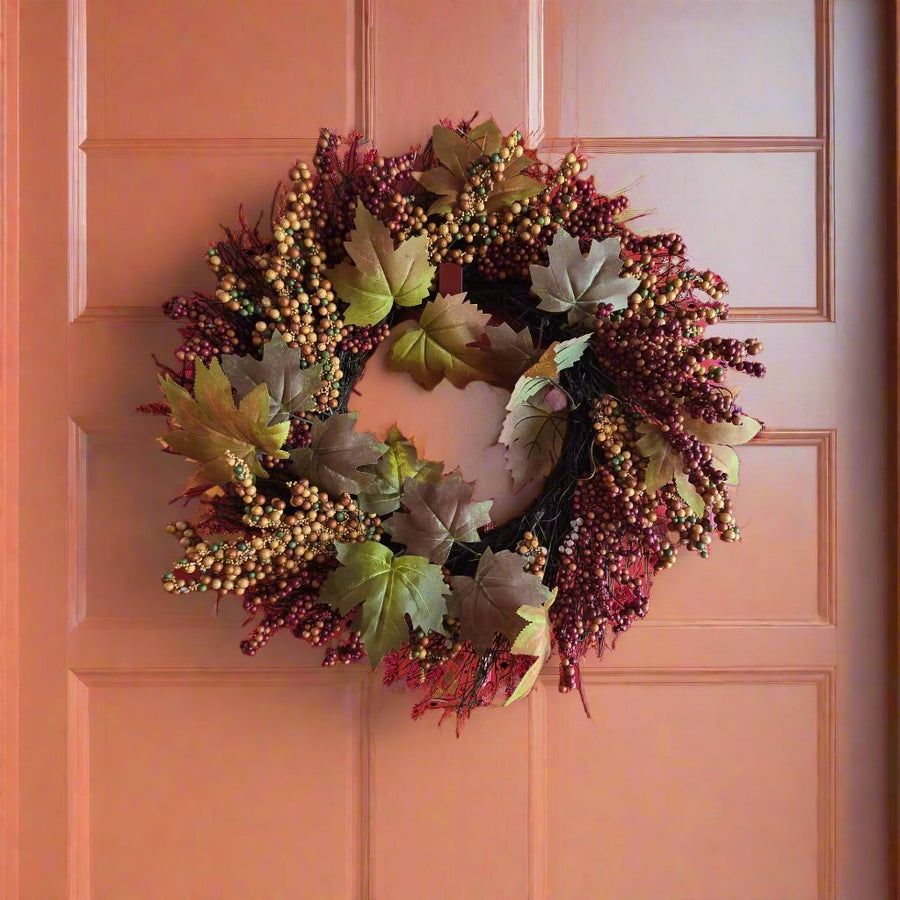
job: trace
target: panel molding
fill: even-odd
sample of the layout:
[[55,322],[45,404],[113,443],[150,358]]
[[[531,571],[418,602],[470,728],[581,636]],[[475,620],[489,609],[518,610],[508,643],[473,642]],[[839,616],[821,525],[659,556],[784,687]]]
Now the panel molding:
[[[70,110],[76,110],[76,116],[71,119],[78,127],[70,136],[77,136],[77,146],[83,151],[170,152],[266,152],[279,153],[298,149],[313,152],[318,139],[307,134],[294,138],[251,137],[235,138],[225,136],[206,138],[157,137],[153,138],[88,138],[87,119],[87,5],[92,0],[67,0],[69,42]],[[374,62],[369,30],[374,23],[376,0],[343,0],[347,13],[347,58],[355,73],[355,78],[348,80],[346,104],[349,126],[359,128],[364,135],[369,135],[374,97]]]
[[[68,165],[69,205],[67,302],[69,324],[151,324],[163,320],[161,309],[133,307],[90,307],[88,301],[87,272],[87,154],[203,156],[276,156],[295,155],[299,158],[311,158],[319,138],[308,134],[295,138],[235,138],[226,136],[209,138],[92,138],[88,137],[87,0],[67,0],[68,88]],[[348,83],[348,117],[370,140],[374,129],[374,92],[375,88],[374,23],[376,0],[345,0],[351,25],[347,30],[348,53],[357,77]]]
[[837,511],[836,506],[836,429],[767,429],[752,440],[751,445],[774,447],[814,447],[816,454],[816,615],[808,618],[750,618],[744,619],[690,618],[654,619],[652,605],[647,617],[638,623],[639,628],[687,629],[763,627],[768,628],[824,627],[833,628],[836,624]]
[[372,821],[375,794],[371,776],[374,751],[372,703],[374,676],[368,668],[349,666],[325,670],[274,668],[252,670],[232,668],[195,669],[72,669],[67,672],[68,709],[67,742],[68,810],[68,887],[70,900],[89,900],[91,894],[90,863],[90,693],[92,688],[189,687],[232,687],[261,688],[301,686],[305,689],[342,687],[356,690],[350,714],[359,725],[359,741],[347,791],[353,807],[348,840],[357,844],[356,860],[347,870],[347,897],[373,898],[372,876],[374,855]]
[[[802,667],[679,669],[634,668],[624,669],[611,668],[582,670],[582,682],[588,685],[666,685],[683,686],[812,685],[816,688],[817,724],[817,900],[836,900],[836,852],[837,842],[836,819],[836,733],[835,714],[836,680],[834,667]],[[539,708],[531,713],[543,734],[530,733],[529,750],[533,759],[541,760],[542,770],[530,774],[540,782],[537,788],[531,784],[531,794],[538,804],[530,816],[530,847],[539,849],[540,861],[529,860],[530,887],[528,900],[549,900],[546,875],[549,861],[546,837],[549,823],[549,800],[546,786],[548,760],[546,749],[547,720],[545,710],[546,698],[535,691],[527,702]],[[551,690],[557,681],[556,673],[545,670],[538,679],[541,691]],[[579,703],[578,697],[568,696],[565,701]],[[542,756],[539,745],[542,741],[544,747]]]
[[100,324],[105,325],[158,325],[170,320],[164,315],[161,304],[151,307],[126,306],[118,307],[87,307],[72,320],[69,324],[80,325]]
[[211,156],[234,155],[264,155],[281,156],[295,153],[300,157],[311,157],[317,145],[317,138],[308,136],[301,138],[231,138],[227,137],[205,138],[86,138],[79,143],[78,149],[83,155],[89,153],[117,153],[127,155],[143,154],[158,155],[204,155]]
[[637,137],[620,136],[598,137],[545,137],[540,148],[553,152],[567,152],[574,144],[590,153],[697,153],[704,152],[745,153],[816,152],[824,146],[824,141],[821,137],[763,136],[659,136]]
[[545,672],[540,677],[528,699],[528,759],[529,763],[528,852],[529,900],[543,900],[547,899],[548,827],[549,812],[548,805],[548,766],[546,697],[545,693],[551,680],[555,685],[555,677]]
[[[544,120],[545,89],[544,84],[544,0],[527,0],[526,14],[527,20],[526,51],[526,115],[524,131],[534,146],[540,145],[544,138],[545,125]],[[376,98],[377,83],[376,72],[377,46],[377,9],[379,0],[362,0],[362,35],[360,43],[364,47],[361,77],[362,85],[361,120],[363,124],[363,133],[369,141],[377,145]]]
[[[146,629],[233,629],[237,623],[215,615],[207,617],[189,616],[172,616],[161,619],[153,616],[133,616],[87,615],[87,543],[89,504],[87,484],[88,462],[88,441],[91,436],[107,437],[124,435],[139,436],[152,420],[164,417],[143,416],[136,412],[132,417],[102,416],[73,416],[69,418],[67,434],[67,554],[68,579],[67,618],[70,631],[80,630],[111,629],[141,630]],[[177,555],[177,545],[173,543],[173,560]],[[160,522],[159,527],[163,529],[166,522]]]
[[88,421],[70,418],[67,424],[67,554],[68,589],[67,617],[69,628],[74,630],[84,621],[86,614],[87,580],[86,561],[88,504],[87,475],[87,443],[89,430],[99,433],[99,427],[90,428]]
[[87,0],[67,0],[68,83],[67,87],[68,107],[67,153],[69,194],[68,262],[67,283],[68,320],[73,323],[87,308],[87,157],[81,146],[87,138]]
[[68,709],[67,732],[67,820],[68,847],[67,860],[67,879],[69,900],[90,900],[90,781],[89,685],[71,670],[67,675],[67,695]]
[[835,246],[834,197],[834,58],[835,52],[834,29],[834,0],[816,0],[815,10],[816,56],[816,121],[817,135],[823,142],[818,155],[817,176],[817,221],[818,258],[817,277],[818,306],[821,310],[821,321],[835,322]]
[[816,525],[817,543],[817,619],[805,624],[812,624],[833,627],[837,625],[837,574],[837,441],[836,428],[825,429],[777,429],[765,430],[754,439],[753,444],[768,446],[812,446],[816,449],[817,511]]
[[[729,319],[759,322],[805,323],[835,321],[833,174],[833,138],[834,0],[815,0],[815,104],[816,134],[812,136],[660,136],[642,137],[585,135],[581,136],[546,136],[539,149],[566,152],[575,145],[589,154],[693,153],[786,153],[809,152],[816,155],[816,230],[817,248],[816,301],[814,306],[751,306],[731,309]],[[559,53],[564,56],[564,46]]]
[[735,321],[795,323],[835,322],[834,291],[833,191],[830,137],[735,137],[713,136],[661,137],[616,137],[546,138],[539,149],[556,153],[577,147],[591,155],[616,154],[653,154],[660,155],[696,153],[758,154],[807,153],[815,156],[816,213],[815,218],[816,240],[816,287],[815,306],[786,306],[762,305],[730,308],[728,320]]
[[545,35],[544,12],[544,0],[528,0],[527,59],[528,63],[527,82],[527,108],[526,133],[532,146],[542,146],[545,139],[545,116],[544,112],[545,96],[544,68],[545,62],[544,39]]
[[374,143],[376,128],[375,120],[376,70],[377,0],[361,0],[360,15],[360,31],[359,44],[361,56],[358,65],[360,73],[359,78],[360,107],[357,118],[361,125],[362,132],[367,140]]

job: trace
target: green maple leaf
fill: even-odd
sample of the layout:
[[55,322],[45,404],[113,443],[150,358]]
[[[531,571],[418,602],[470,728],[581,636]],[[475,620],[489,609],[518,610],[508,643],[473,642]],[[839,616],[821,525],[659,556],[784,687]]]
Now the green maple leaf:
[[388,446],[377,441],[371,433],[353,431],[359,413],[333,414],[325,420],[315,419],[311,431],[311,441],[308,447],[296,449],[290,453],[292,471],[297,477],[304,478],[328,492],[333,498],[342,493],[356,494],[373,488],[376,483],[375,475],[360,468],[376,464]]
[[270,400],[265,384],[259,385],[247,394],[236,408],[232,394],[232,387],[218,361],[213,359],[208,368],[197,360],[193,396],[169,378],[159,379],[171,411],[172,420],[181,428],[169,432],[160,439],[165,445],[200,465],[188,483],[188,488],[209,484],[227,484],[233,479],[233,464],[229,461],[227,453],[243,461],[254,475],[263,476],[267,474],[257,457],[261,452],[277,458],[286,458],[288,454],[280,449],[287,437],[289,427],[288,423],[268,425]]
[[291,413],[301,413],[316,409],[315,394],[322,390],[322,365],[302,368],[303,356],[302,351],[287,344],[280,332],[275,331],[271,340],[263,346],[262,359],[258,360],[251,356],[223,355],[221,364],[240,400],[261,384],[266,385],[270,399],[270,423],[286,421]]
[[443,632],[443,618],[446,612],[446,594],[448,590],[439,567],[418,556],[394,556],[388,547],[374,541],[357,543],[337,543],[336,550],[341,566],[330,574],[322,586],[320,601],[336,608],[344,615],[359,607],[353,627],[360,632],[373,669],[388,651],[398,648],[409,639],[405,616],[409,616],[413,628],[419,627],[425,632],[434,631]]
[[531,691],[550,653],[551,647],[551,631],[548,613],[556,597],[557,590],[554,588],[548,601],[539,606],[521,606],[518,610],[518,615],[527,622],[513,642],[511,648],[513,654],[535,657],[535,661],[526,672],[506,702],[507,706],[528,695]]
[[588,255],[582,256],[578,239],[559,228],[548,248],[548,266],[531,265],[532,291],[541,298],[538,309],[553,312],[567,312],[569,324],[591,327],[596,317],[596,310],[599,304],[611,304],[614,310],[624,308],[630,296],[639,286],[638,280],[630,277],[619,277],[624,264],[621,258],[621,239],[609,238],[602,241],[592,240]]
[[572,366],[581,358],[591,338],[590,333],[561,342],[554,342],[545,350],[540,359],[523,373],[516,383],[506,407],[508,411],[525,402],[543,388],[549,385],[559,385],[559,372]]
[[[557,378],[560,372],[573,366],[580,360],[586,350],[592,336],[588,334],[553,344],[534,367],[534,371],[529,374],[540,374],[542,360],[547,358],[546,363],[549,370],[546,375],[551,378]],[[552,349],[552,356],[548,353]]]
[[523,570],[523,558],[515,552],[505,550],[494,553],[489,547],[481,557],[474,577],[456,576],[450,578],[452,591],[448,604],[449,613],[461,619],[460,637],[480,649],[490,647],[497,632],[514,641],[525,625],[525,620],[520,614],[520,608],[538,606],[551,598],[551,592],[542,583],[540,578]]
[[365,469],[376,477],[373,490],[359,494],[359,505],[364,511],[382,516],[399,508],[403,492],[404,483],[408,478],[420,482],[435,482],[441,477],[443,470],[443,463],[419,459],[415,445],[401,434],[395,424],[387,435],[387,450],[378,463]]
[[406,307],[418,306],[428,294],[436,267],[429,264],[427,236],[421,235],[404,240],[395,248],[389,229],[370,213],[360,201],[356,211],[355,228],[345,246],[355,266],[345,262],[326,272],[337,296],[348,305],[343,316],[345,323],[364,326],[378,323],[387,316],[394,304]]
[[427,557],[431,562],[442,563],[446,561],[454,543],[478,541],[478,529],[490,523],[491,500],[477,502],[473,500],[474,484],[465,481],[457,471],[432,482],[423,482],[409,477],[404,481],[402,503],[407,511],[394,513],[383,525],[395,541],[406,545],[409,551]]
[[[412,174],[422,186],[437,197],[429,209],[429,214],[451,211],[464,187],[472,165],[483,155],[491,156],[501,151],[503,136],[495,122],[491,119],[473,128],[466,134],[439,125],[434,127],[432,141],[435,154],[443,165]],[[527,199],[541,192],[546,186],[541,182],[520,173],[534,161],[525,154],[506,161],[502,180],[496,182],[490,193],[485,198],[485,212],[490,213],[506,207],[515,201]]]
[[490,381],[492,376],[490,357],[477,346],[484,339],[486,326],[490,316],[484,313],[474,304],[466,301],[463,294],[440,296],[425,306],[417,325],[402,333],[391,348],[390,365],[392,369],[409,371],[415,380],[430,391],[445,376],[454,386],[461,388],[475,380]]
[[[637,426],[637,430],[642,436],[637,443],[637,448],[648,461],[645,479],[647,494],[651,495],[668,483],[674,482],[678,493],[698,518],[704,514],[705,506],[703,499],[684,471],[683,457],[672,448],[659,425],[645,420]],[[686,415],[683,424],[684,430],[695,436],[710,449],[714,466],[727,475],[726,484],[738,485],[739,459],[732,447],[749,442],[761,429],[761,422],[745,415],[740,425],[724,422],[710,424]]]
[[506,446],[507,467],[513,478],[513,484],[516,491],[525,484],[552,471],[560,455],[568,423],[568,398],[561,389],[551,384],[546,384],[534,394],[519,402],[510,405],[498,441]]

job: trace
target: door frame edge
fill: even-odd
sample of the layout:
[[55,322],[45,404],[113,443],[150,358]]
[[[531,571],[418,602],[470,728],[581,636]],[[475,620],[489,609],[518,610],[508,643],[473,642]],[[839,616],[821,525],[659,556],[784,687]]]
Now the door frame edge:
[[19,510],[19,142],[19,64],[20,0],[0,0],[0,324],[0,496],[0,667],[0,894],[13,900],[19,896],[18,784],[19,766],[19,624],[18,620]]

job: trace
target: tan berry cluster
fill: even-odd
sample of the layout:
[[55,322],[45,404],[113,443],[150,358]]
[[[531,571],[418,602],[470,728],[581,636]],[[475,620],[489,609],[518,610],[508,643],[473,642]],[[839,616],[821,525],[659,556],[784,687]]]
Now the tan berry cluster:
[[235,461],[235,493],[246,508],[242,520],[247,532],[239,539],[207,542],[190,523],[181,521],[170,524],[167,531],[176,536],[184,549],[184,555],[163,578],[164,587],[168,592],[212,591],[242,595],[251,587],[293,576],[310,565],[319,566],[334,553],[334,543],[376,540],[380,538],[380,518],[363,513],[348,493],[333,501],[305,479],[289,485],[291,496],[288,502],[278,498],[268,498],[261,493],[243,463]]

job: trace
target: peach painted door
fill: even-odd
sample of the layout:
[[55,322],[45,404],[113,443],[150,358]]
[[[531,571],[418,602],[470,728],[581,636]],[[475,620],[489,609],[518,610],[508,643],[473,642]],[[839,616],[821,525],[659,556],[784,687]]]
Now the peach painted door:
[[[456,900],[884,900],[888,895],[888,459],[891,448],[884,398],[889,308],[888,5],[874,0],[136,0],[20,0],[19,15],[21,202],[21,547],[18,841],[5,876],[9,896],[32,900],[350,900]],[[729,331],[764,340],[770,377],[745,389],[746,405],[767,420],[766,435],[747,449],[738,502],[745,540],[661,575],[650,615],[585,675],[594,719],[586,720],[576,697],[558,695],[551,669],[529,702],[477,715],[460,740],[431,721],[410,722],[408,695],[379,689],[365,667],[320,670],[317,654],[285,637],[251,660],[240,654],[241,609],[163,594],[158,581],[175,548],[163,529],[183,469],[153,444],[159,423],[133,415],[134,405],[155,398],[151,353],[169,354],[176,337],[157,305],[171,294],[212,287],[201,258],[219,223],[268,207],[273,186],[297,155],[309,158],[319,124],[360,129],[392,153],[423,137],[436,119],[479,111],[558,149],[577,136],[593,154],[592,171],[609,192],[626,186],[652,228],[681,231],[694,259],[729,278],[735,312]],[[450,398],[444,419],[465,414]]]

